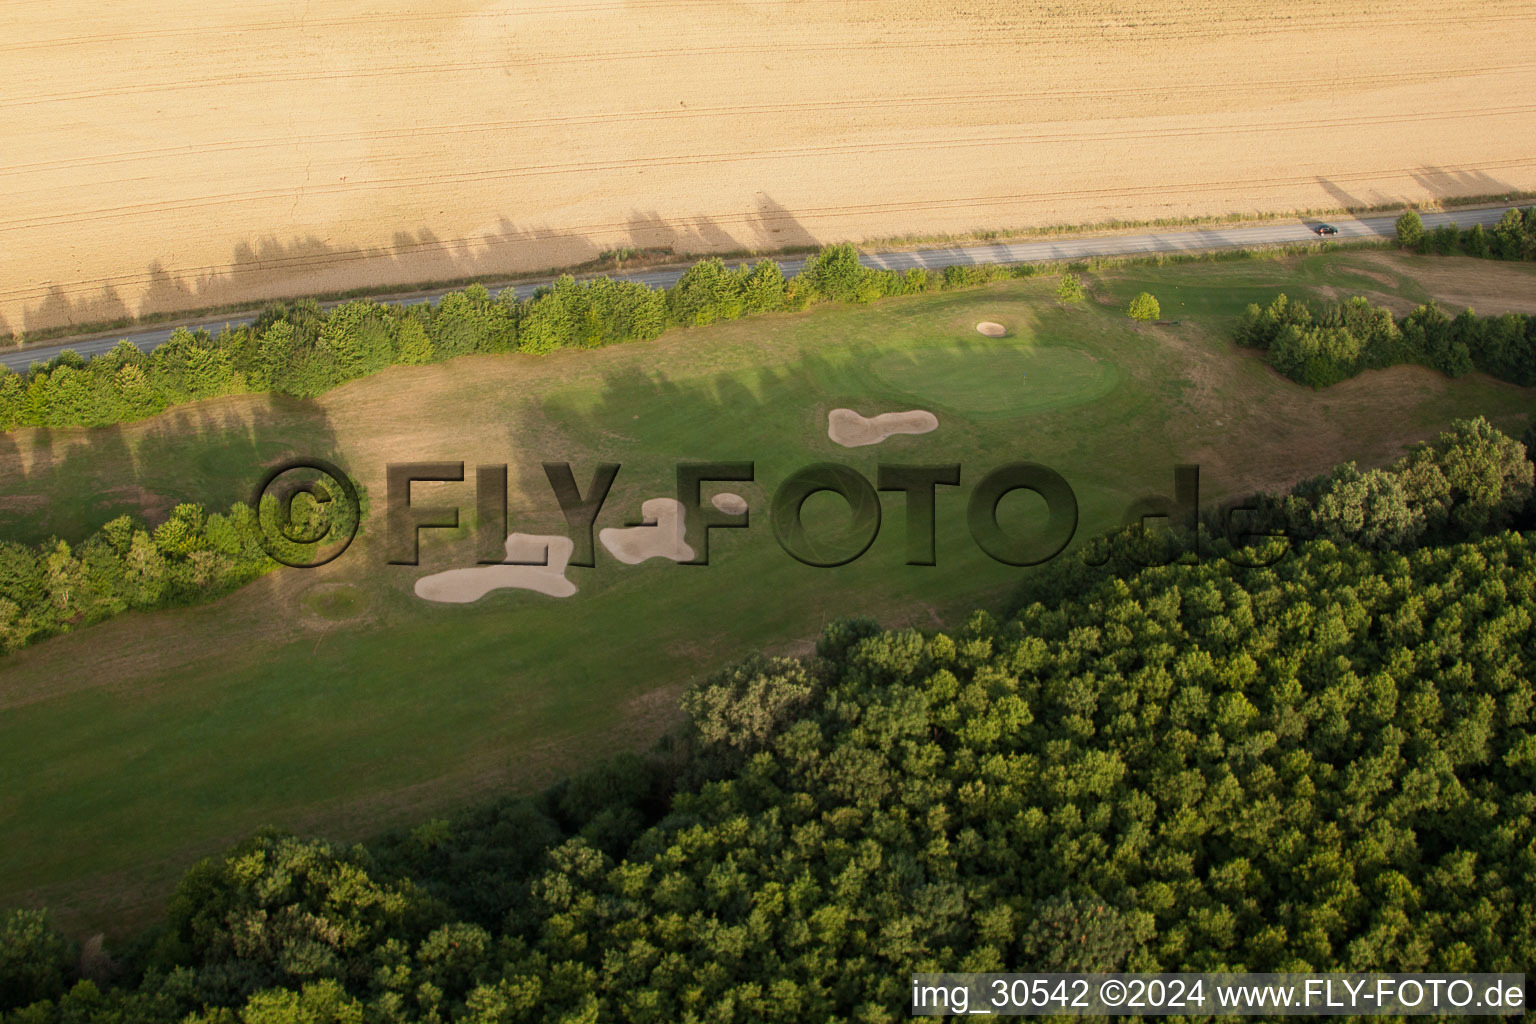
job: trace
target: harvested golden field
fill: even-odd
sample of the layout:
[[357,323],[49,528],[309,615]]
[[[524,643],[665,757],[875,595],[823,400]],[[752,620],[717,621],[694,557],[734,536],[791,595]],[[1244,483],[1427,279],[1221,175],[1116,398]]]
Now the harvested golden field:
[[160,311],[569,265],[622,246],[714,251],[1099,221],[1332,207],[1536,189],[1536,62],[1527,45],[1536,2],[1415,0],[1106,0],[1076,4],[994,0],[551,0],[517,3],[399,0],[219,4],[174,0],[69,5],[13,0],[0,12],[0,48],[9,81],[0,105],[0,335]]

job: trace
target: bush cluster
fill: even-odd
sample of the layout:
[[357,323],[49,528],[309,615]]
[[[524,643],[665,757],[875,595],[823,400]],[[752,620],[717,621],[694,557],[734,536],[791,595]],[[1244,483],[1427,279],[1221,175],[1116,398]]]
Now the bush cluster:
[[1086,301],[1086,291],[1079,276],[1075,273],[1069,271],[1062,275],[1057,287],[1056,294],[1058,301],[1065,305],[1074,305],[1081,304]]
[[1281,294],[1267,308],[1251,303],[1236,325],[1235,340],[1242,345],[1266,350],[1274,368],[1294,380],[1321,389],[1365,370],[1403,363],[1419,363],[1456,377],[1476,369],[1521,386],[1536,385],[1536,317],[1513,313],[1481,318],[1468,309],[1453,318],[1431,301],[1398,320],[1385,308],[1373,306],[1362,296],[1319,309]]
[[1475,257],[1508,260],[1536,260],[1536,205],[1522,210],[1514,208],[1508,209],[1494,229],[1486,230],[1480,224],[1461,230],[1453,225],[1444,225],[1427,231],[1418,212],[1409,210],[1396,221],[1396,234],[1399,245],[1412,251],[1444,255],[1463,254]]
[[[10,653],[30,643],[100,621],[131,609],[149,609],[206,602],[247,583],[278,566],[261,543],[263,535],[288,562],[305,562],[312,556],[316,546],[291,543],[286,536],[311,537],[325,534],[319,505],[305,498],[294,502],[289,511],[302,520],[277,529],[281,508],[270,494],[259,509],[239,502],[220,514],[193,503],[178,504],[164,521],[152,528],[128,515],[115,518],[75,546],[55,537],[37,546],[0,540],[0,653]],[[338,520],[333,526],[344,531],[353,524]]]
[[450,293],[435,304],[387,305],[360,298],[323,311],[314,299],[268,307],[253,324],[226,328],[217,334],[181,329],[148,354],[126,341],[89,361],[69,350],[21,375],[0,367],[0,431],[22,426],[98,426],[146,418],[176,404],[232,393],[267,391],[309,398],[394,364],[420,365],[467,355],[518,351],[535,354],[655,338],[670,327],[700,325],[783,310],[801,310],[816,302],[866,302],[886,296],[971,286],[1034,273],[1036,268],[987,265],[946,268],[942,273],[916,268],[901,274],[862,266],[852,245],[824,247],[789,281],[771,259],[732,269],[717,257],[696,264],[669,290],[603,277],[581,282],[566,275],[520,302],[509,288],[493,298],[481,284]]

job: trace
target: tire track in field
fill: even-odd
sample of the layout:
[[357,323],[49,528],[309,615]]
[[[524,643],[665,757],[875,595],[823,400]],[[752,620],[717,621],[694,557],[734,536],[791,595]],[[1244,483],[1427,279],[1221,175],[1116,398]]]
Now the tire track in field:
[[[799,101],[546,116],[534,118],[292,136],[273,136],[137,150],[63,160],[0,165],[0,176],[64,169],[93,167],[139,160],[309,145],[381,141],[428,136],[456,136],[542,128],[624,124],[717,117],[741,117],[847,111],[893,110],[950,106],[956,103],[1018,103],[1033,100],[1111,100],[1128,96],[1141,97],[1183,94],[1188,90],[1184,83],[1150,87],[1130,86],[1120,88],[1032,90],[991,93],[928,95],[820,101]],[[1214,83],[1201,93],[1240,93],[1314,86],[1378,88],[1447,78],[1445,71],[1425,70],[1338,78],[1326,77]],[[1536,62],[1480,68],[1456,75],[1463,78],[1536,71]]]
[[[1506,116],[1536,112],[1536,105],[1428,115],[1403,114],[1366,115],[1350,118],[1305,120],[1276,124],[1256,123],[1232,127],[1200,126],[1172,130],[1132,129],[1103,132],[1018,133],[989,136],[775,148],[729,151],[686,157],[671,155],[562,163],[388,178],[379,177],[305,186],[305,196],[344,195],[352,192],[408,188],[419,189],[542,176],[608,173],[647,169],[669,169],[758,161],[945,151],[950,150],[1080,142],[1113,142],[1300,131]],[[96,221],[293,197],[292,188],[269,189],[170,199],[0,221],[0,232],[85,224]]]
[[[346,17],[306,18],[305,24],[308,29],[366,27],[425,22],[472,22],[673,9],[696,11],[698,7],[732,8],[736,0],[621,0],[519,10],[475,11],[431,11],[375,13]],[[292,32],[295,20],[283,20],[59,37],[0,44],[0,53],[94,45],[116,45],[237,32]],[[974,32],[1014,33],[1023,27],[1051,30],[1053,39],[1080,38],[1085,29],[1122,30],[1144,36],[1150,31],[1162,38],[1185,38],[1194,36],[1187,28],[1191,13],[1185,10],[1183,18],[1152,24],[1123,17],[1118,21],[1095,15],[1055,14],[1000,26],[972,26]],[[1248,15],[1218,23],[1217,27],[1251,32],[1257,25],[1262,32],[1305,32],[1354,24],[1343,16]],[[1451,23],[1472,25],[1527,20],[1532,16],[1528,10],[1516,13],[1468,15],[1464,12],[1453,16],[1394,20],[1394,27],[1418,27]],[[754,0],[754,7],[788,7],[798,0]],[[1208,10],[1217,16],[1231,12],[1229,4],[1210,4]],[[1201,35],[1208,36],[1211,26],[1208,22]],[[36,6],[50,6],[45,0]]]
[[[685,62],[707,57],[780,56],[851,53],[868,56],[873,46],[886,53],[897,51],[973,50],[983,43],[974,31],[952,41],[936,38],[933,31],[912,30],[920,38],[902,41],[887,39],[818,43],[811,42],[689,47],[666,50],[650,49],[555,55],[543,57],[516,57],[380,68],[335,69],[305,72],[274,71],[210,77],[174,82],[137,83],[123,86],[23,96],[0,100],[0,109],[113,98],[120,96],[253,85],[323,82],[514,69],[527,70],[575,65],[635,61]],[[1508,21],[1528,22],[1524,16],[1477,19],[1450,17],[1422,22],[1396,22],[1393,27],[1484,24]],[[1030,36],[1029,44],[1054,43],[1082,45],[1081,33],[1063,32],[1046,37]],[[1271,28],[1265,32],[1304,32],[1312,30],[1288,24]],[[987,34],[1005,35],[1010,41],[1017,38],[1014,29],[999,29]],[[1148,41],[1149,35],[1139,27],[1135,29],[1137,43]],[[1191,34],[1182,28],[1169,38],[1187,38]],[[1211,39],[1214,34],[1206,32],[1200,38]]]
[[[525,10],[509,9],[494,11],[424,11],[304,19],[306,29],[366,27],[423,22],[449,21],[453,22],[500,21],[518,18],[579,14],[603,14],[638,10],[683,9],[695,10],[701,6],[728,8],[735,5],[736,0],[621,0]],[[0,44],[0,53],[17,52],[63,47],[71,48],[94,44],[107,46],[239,32],[292,32],[296,20],[284,20],[110,33],[53,38]],[[756,6],[788,6],[797,0],[753,0]],[[41,6],[48,6],[53,0],[42,0]]]

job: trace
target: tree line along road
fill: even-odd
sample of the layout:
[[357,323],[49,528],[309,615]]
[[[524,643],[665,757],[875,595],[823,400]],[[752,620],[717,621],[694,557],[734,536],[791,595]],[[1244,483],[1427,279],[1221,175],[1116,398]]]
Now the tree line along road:
[[[1254,225],[1133,234],[1088,236],[866,254],[860,258],[868,266],[898,271],[914,268],[939,269],[954,265],[1036,263],[1079,260],[1093,257],[1195,252],[1289,244],[1317,240],[1313,227],[1318,221],[1295,220]],[[107,351],[124,339],[147,352],[168,338],[179,327],[216,332],[225,326],[252,323],[256,311],[123,334],[105,334],[0,350],[0,364],[21,372],[35,362],[47,362],[67,349],[88,357]],[[1394,238],[1396,215],[1330,220],[1338,231],[1330,239]],[[1467,229],[1477,223],[1489,228],[1498,223],[1507,206],[1422,214],[1426,231],[1448,224]],[[686,269],[686,265],[607,276],[657,287],[671,287]],[[528,282],[490,289],[494,295],[511,288],[518,298],[526,297],[546,282]],[[454,289],[447,288],[398,300],[406,305],[435,301]],[[786,278],[804,268],[805,258],[777,260]],[[380,301],[391,301],[388,295],[380,294]]]

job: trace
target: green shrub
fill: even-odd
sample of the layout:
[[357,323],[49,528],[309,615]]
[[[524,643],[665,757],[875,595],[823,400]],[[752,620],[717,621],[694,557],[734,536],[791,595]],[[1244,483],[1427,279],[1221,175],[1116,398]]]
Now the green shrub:
[[516,349],[517,328],[514,311],[501,302],[491,300],[487,291],[482,285],[473,285],[463,291],[448,293],[434,309],[430,328],[434,351],[443,359],[475,353],[498,353]]
[[1508,209],[1493,230],[1492,252],[1495,257],[1506,260],[1519,260],[1524,258],[1525,240],[1525,220],[1519,209]]
[[800,276],[804,277],[814,297],[827,301],[861,301],[861,296],[867,294],[865,282],[871,272],[859,262],[857,250],[848,243],[825,247],[809,259]]
[[742,281],[742,304],[745,314],[752,315],[775,311],[783,308],[787,284],[781,269],[774,260],[764,259],[753,266]]
[[1086,299],[1086,293],[1079,277],[1075,274],[1070,272],[1062,275],[1056,290],[1056,296],[1061,303],[1069,305],[1083,303]]
[[1425,247],[1430,251],[1440,255],[1450,255],[1456,253],[1460,245],[1461,233],[1454,225],[1443,225],[1428,233],[1425,240]]
[[1341,327],[1315,327],[1305,329],[1289,324],[1282,329],[1270,347],[1271,362],[1282,373],[1315,388],[1325,387],[1348,378],[1356,371],[1360,350],[1359,342],[1349,331]]
[[417,319],[407,317],[399,321],[397,328],[397,336],[398,362],[404,365],[422,365],[432,362],[436,353],[423,325]]
[[[131,608],[149,608],[205,601],[236,588],[277,567],[261,546],[253,509],[237,502],[225,513],[208,513],[198,504],[180,504],[152,531],[127,516],[114,519],[74,547],[57,539],[35,546],[0,542],[0,651],[13,651],[41,639],[99,621]],[[314,547],[294,544],[285,552],[300,560],[311,556]]]
[[1256,532],[1281,530],[1294,541],[1323,540],[1361,545],[1374,550],[1398,550],[1424,542],[1437,543],[1474,539],[1510,528],[1527,506],[1533,492],[1533,467],[1525,447],[1481,417],[1454,423],[1451,428],[1384,469],[1361,473],[1352,462],[1297,485],[1290,494],[1278,497],[1263,496],[1246,504],[1257,507],[1248,526]]
[[24,422],[26,385],[22,377],[6,367],[0,366],[0,430],[10,430]]
[[367,300],[354,300],[333,309],[318,333],[315,349],[334,365],[340,380],[350,380],[378,372],[395,361],[395,345],[383,307]]
[[620,282],[604,277],[588,282],[578,282],[568,274],[558,279],[552,288],[540,292],[521,306],[519,313],[520,349],[537,355],[561,348],[588,348],[611,343],[654,338],[665,328],[666,314],[665,295],[636,282]]
[[934,285],[933,276],[930,271],[919,267],[914,267],[906,271],[899,279],[896,294],[918,294],[930,290]]
[[1492,253],[1491,246],[1488,235],[1481,224],[1476,224],[1462,233],[1461,246],[1467,255],[1477,258],[1488,258]]
[[1395,227],[1398,243],[1405,248],[1418,249],[1422,244],[1424,237],[1424,228],[1420,215],[1415,210],[1408,210],[1397,219]]
[[0,1013],[40,1001],[58,999],[75,977],[75,963],[69,943],[52,927],[45,911],[11,910],[0,918]]
[[711,258],[694,263],[667,292],[667,305],[670,318],[675,323],[694,326],[706,325],[721,320],[737,319],[745,310],[744,275],[733,274],[720,258]]
[[1157,320],[1160,316],[1160,307],[1155,297],[1148,292],[1142,292],[1132,299],[1127,310],[1127,314],[1131,319],[1141,322],[1148,322]]

